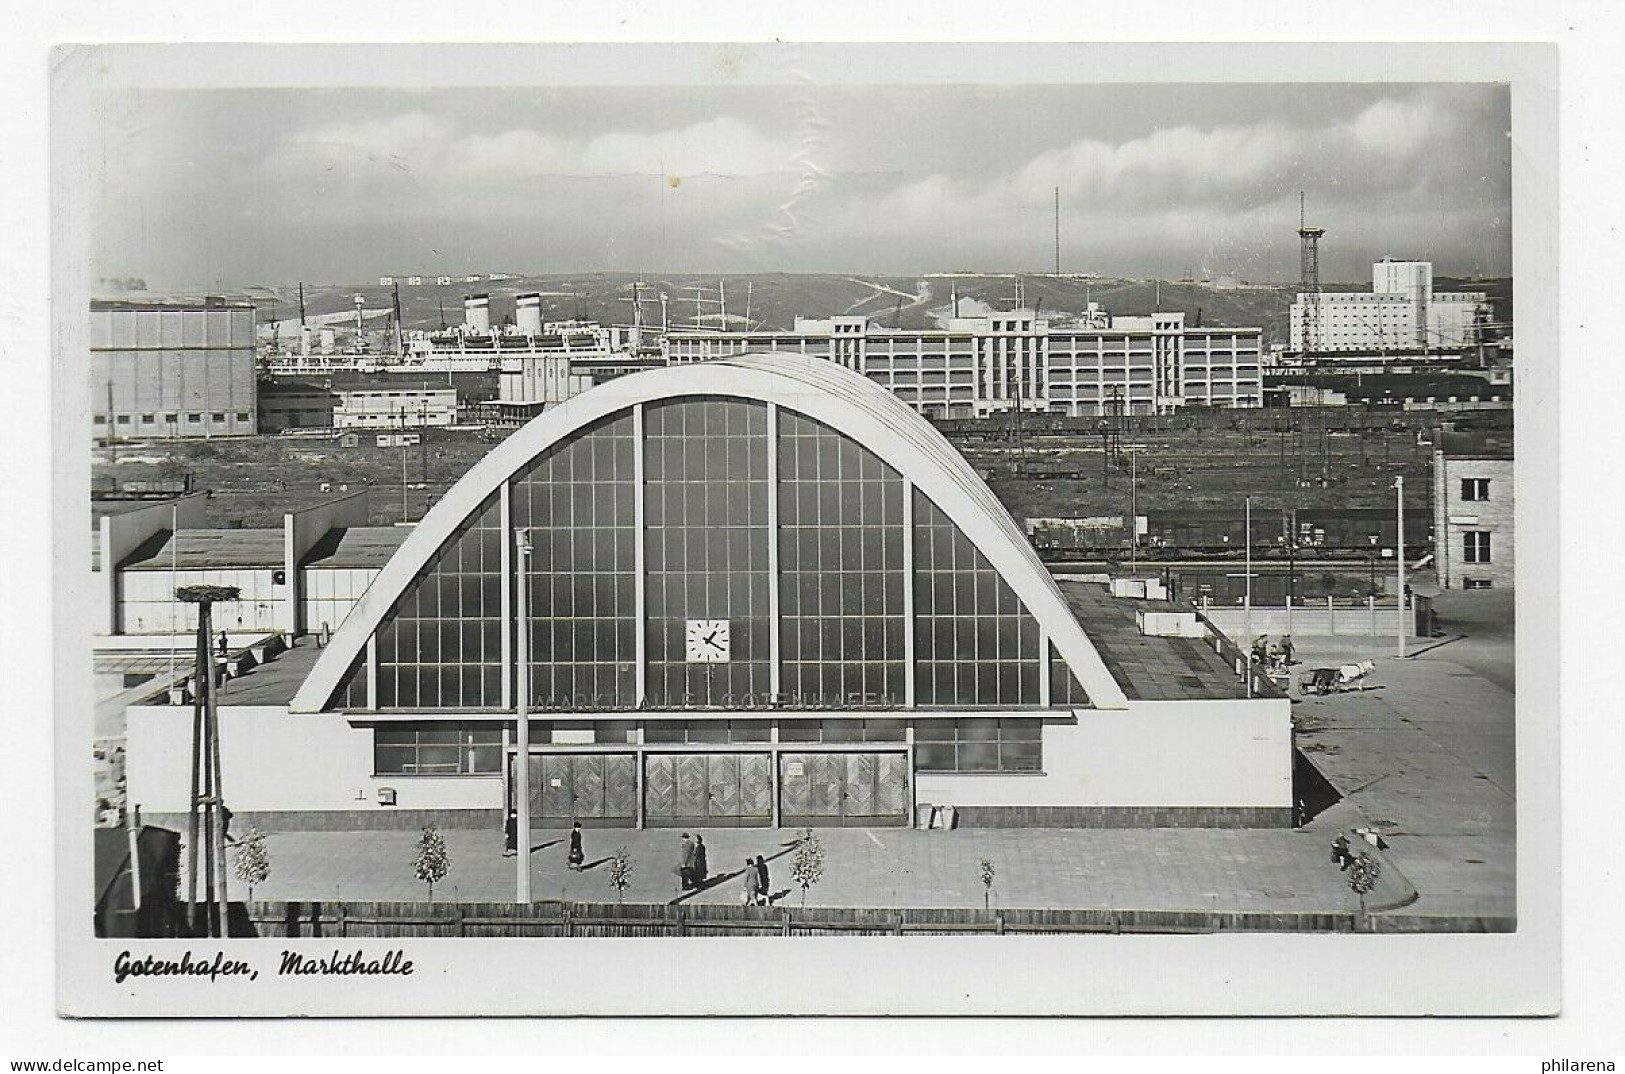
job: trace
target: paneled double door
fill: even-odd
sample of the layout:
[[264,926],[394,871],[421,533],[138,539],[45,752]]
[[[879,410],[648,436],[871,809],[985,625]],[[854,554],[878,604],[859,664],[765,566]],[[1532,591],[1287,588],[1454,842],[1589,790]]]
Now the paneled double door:
[[780,754],[781,822],[784,826],[850,825],[857,826],[909,825],[912,811],[908,754],[900,751],[805,751]]
[[[533,752],[529,760],[529,799],[532,824],[544,828],[566,827],[577,821],[588,827],[633,827],[639,823],[639,793],[643,796],[643,824],[653,827],[764,827],[773,825],[775,781],[779,796],[778,822],[784,827],[845,825],[856,826],[908,825],[912,808],[908,755],[902,751],[795,750],[775,754],[768,752]],[[510,754],[509,783],[510,803],[515,785]],[[774,761],[778,761],[778,781],[774,779]],[[643,765],[641,788],[637,766]]]
[[529,798],[533,822],[545,827],[565,827],[576,820],[587,826],[633,826],[637,818],[637,756],[632,753],[532,753],[529,766]]
[[773,785],[772,756],[767,753],[646,753],[645,758],[645,823],[652,827],[691,826],[695,827],[770,826],[773,818]]

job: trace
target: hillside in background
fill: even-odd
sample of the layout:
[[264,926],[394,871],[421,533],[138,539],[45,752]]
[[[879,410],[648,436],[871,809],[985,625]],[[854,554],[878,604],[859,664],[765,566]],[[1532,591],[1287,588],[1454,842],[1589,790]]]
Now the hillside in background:
[[[770,273],[721,277],[677,274],[642,278],[644,323],[659,324],[661,294],[672,326],[690,323],[696,311],[696,297],[703,295],[708,327],[717,326],[719,285],[725,295],[729,328],[788,331],[798,316],[864,315],[885,327],[931,328],[946,314],[952,293],[1002,309],[1014,308],[1017,284],[1014,275],[937,275],[921,277]],[[1263,328],[1266,344],[1287,342],[1290,305],[1298,289],[1295,284],[1243,284],[1224,286],[1206,282],[1033,275],[1020,277],[1026,303],[1048,313],[1079,313],[1092,300],[1114,315],[1144,315],[1156,309],[1185,312],[1189,323],[1210,326]],[[579,319],[630,325],[635,274],[600,274],[523,276],[501,281],[399,287],[406,328],[428,330],[461,323],[465,295],[490,294],[492,323],[499,324],[513,315],[514,295],[540,291],[545,320]],[[382,325],[392,300],[391,288],[372,283],[364,285],[306,284],[304,293],[308,318],[353,314],[355,295],[363,296],[369,325]],[[261,321],[280,320],[287,331],[298,324],[298,288],[282,286],[244,288],[236,293],[252,297],[261,307]],[[1497,321],[1510,320],[1511,280],[1438,279],[1439,290],[1483,290],[1490,293]],[[1370,284],[1328,284],[1327,291],[1367,290]]]

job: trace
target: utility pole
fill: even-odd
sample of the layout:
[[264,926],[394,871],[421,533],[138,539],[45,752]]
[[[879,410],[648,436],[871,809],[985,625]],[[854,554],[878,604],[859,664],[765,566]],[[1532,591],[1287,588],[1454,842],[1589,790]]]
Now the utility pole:
[[1405,589],[1406,581],[1404,518],[1404,485],[1403,474],[1395,477],[1397,533],[1396,548],[1398,599],[1397,655],[1401,658],[1405,656],[1407,632],[1405,619],[1406,611]]
[[528,711],[530,698],[530,623],[528,613],[528,592],[531,547],[527,531],[517,528],[514,532],[518,578],[515,602],[517,637],[516,755],[513,781],[516,816],[516,848],[517,854],[516,903],[528,905],[531,901],[531,881],[529,859],[531,840],[529,798],[529,761],[530,751]]
[[1138,446],[1134,445],[1129,452],[1131,461],[1130,518],[1131,553],[1131,578],[1137,574],[1138,521],[1137,514],[1137,462]]
[[401,472],[402,519],[403,523],[409,521],[407,490],[408,481],[407,472],[407,458],[408,452],[406,440],[406,412],[404,404],[398,413],[399,425]]
[[1297,532],[1296,515],[1295,510],[1286,511],[1288,522],[1287,546],[1289,563],[1286,597],[1285,628],[1284,633],[1289,637],[1292,629],[1292,615],[1295,592],[1295,549]]
[[1251,496],[1245,498],[1245,520],[1244,613],[1244,624],[1242,646],[1245,654],[1246,668],[1246,697],[1252,698],[1252,666],[1253,656],[1251,626],[1252,584]]
[[207,937],[226,937],[228,930],[228,899],[225,853],[226,824],[213,658],[211,609],[213,602],[238,599],[240,591],[236,586],[194,585],[177,588],[175,595],[179,601],[198,604],[198,615],[191,767],[191,792],[188,823],[188,876],[187,909],[189,929],[195,934],[200,924],[197,897],[200,844],[202,848],[205,904],[201,908],[201,924]]

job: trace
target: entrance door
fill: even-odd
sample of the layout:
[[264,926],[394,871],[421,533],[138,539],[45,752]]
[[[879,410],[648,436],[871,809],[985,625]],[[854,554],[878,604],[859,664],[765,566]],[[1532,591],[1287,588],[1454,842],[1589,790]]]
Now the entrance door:
[[649,753],[645,755],[645,822],[650,826],[764,826],[771,823],[771,757],[765,754],[718,753],[712,754],[689,753],[675,754]]
[[810,825],[894,826],[909,823],[910,802],[907,754],[895,751],[812,751],[780,754],[781,821],[785,826]]
[[617,826],[634,824],[636,819],[636,757],[629,753],[603,754],[577,753],[533,753],[530,759],[529,788],[532,822],[539,827],[566,827],[577,820],[587,826]]

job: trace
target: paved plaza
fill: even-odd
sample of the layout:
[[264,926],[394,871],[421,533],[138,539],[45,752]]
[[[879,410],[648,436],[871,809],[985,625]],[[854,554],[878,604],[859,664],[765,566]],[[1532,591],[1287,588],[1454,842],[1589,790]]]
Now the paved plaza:
[[[996,866],[993,905],[1007,907],[1246,911],[1349,912],[1355,904],[1320,835],[1287,830],[1065,829],[970,829],[930,832],[900,829],[819,829],[826,852],[824,879],[808,894],[808,906],[913,907],[981,907],[983,896],[978,864],[984,857]],[[282,832],[267,840],[274,864],[272,879],[255,891],[261,899],[416,900],[427,894],[410,870],[417,832]],[[606,858],[625,845],[635,861],[628,901],[667,902],[680,898],[672,868],[677,860],[680,832],[661,830],[589,830],[584,833],[588,867],[578,874],[567,869],[564,831],[537,833],[531,858],[533,897],[613,902]],[[789,906],[801,904],[790,878],[793,832],[776,829],[712,829],[703,831],[713,883],[682,901],[715,903],[739,901],[744,857],[760,854],[768,859],[773,891]],[[436,898],[508,901],[515,895],[515,859],[501,857],[501,833],[445,830],[453,868]]]
[[[1377,665],[1368,689],[1296,701],[1300,748],[1345,797],[1302,830],[1126,829],[819,829],[827,853],[823,880],[808,894],[808,905],[872,907],[978,907],[984,900],[978,865],[987,858],[997,870],[992,902],[1000,907],[1257,912],[1349,912],[1355,900],[1327,851],[1334,834],[1367,824],[1385,833],[1391,869],[1374,898],[1414,884],[1418,898],[1395,914],[1509,916],[1514,912],[1515,818],[1510,594],[1462,595],[1442,603],[1445,638],[1414,644],[1405,660],[1392,655],[1392,641],[1366,638],[1300,638],[1297,651],[1304,668],[1372,657]],[[801,904],[789,876],[794,832],[775,829],[704,829],[712,881],[700,892],[677,892],[678,830],[585,830],[587,867],[579,873],[566,868],[566,832],[536,831],[529,859],[534,898],[610,902],[608,858],[624,845],[635,863],[628,902],[737,902],[744,858],[761,854],[769,860],[773,890],[782,904]],[[417,831],[315,832],[271,832],[272,877],[254,893],[267,900],[421,900],[428,891],[411,873]],[[452,871],[435,893],[438,900],[509,901],[516,889],[516,860],[503,857],[501,832],[447,829]]]
[[1371,657],[1377,662],[1367,690],[1304,699],[1294,706],[1300,748],[1345,797],[1306,829],[1326,833],[1348,826],[1368,824],[1383,832],[1390,845],[1389,858],[1417,888],[1420,898],[1411,909],[1418,913],[1511,915],[1515,907],[1515,772],[1512,593],[1443,593],[1435,603],[1446,638],[1411,646],[1414,655],[1402,660],[1393,655],[1394,640],[1323,638],[1303,639],[1296,649],[1305,667]]

